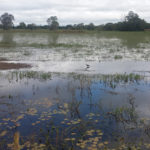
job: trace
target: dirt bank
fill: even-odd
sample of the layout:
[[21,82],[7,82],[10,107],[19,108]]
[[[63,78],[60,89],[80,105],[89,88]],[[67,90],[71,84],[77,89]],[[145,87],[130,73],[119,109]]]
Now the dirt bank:
[[0,57],[0,61],[7,61],[7,59],[2,57]]
[[32,67],[31,66],[31,65],[19,63],[9,63],[0,61],[0,70],[4,70],[15,69],[28,68]]

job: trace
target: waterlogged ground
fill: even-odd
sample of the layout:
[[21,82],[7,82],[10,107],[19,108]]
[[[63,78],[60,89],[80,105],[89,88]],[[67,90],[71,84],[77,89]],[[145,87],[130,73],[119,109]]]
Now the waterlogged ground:
[[88,33],[48,33],[36,32],[32,31],[27,33],[22,32],[14,33],[10,33],[4,32],[0,33],[0,54],[5,58],[9,58],[9,60],[15,60],[15,61],[19,60],[30,61],[28,60],[35,61],[66,61],[70,60],[73,61],[81,60],[92,61],[105,61],[124,58],[126,60],[149,60],[150,53],[149,48],[150,50],[150,43],[149,45],[150,37],[150,32],[135,32],[131,33],[125,32],[110,32]]
[[[143,150],[150,149],[150,70],[150,32],[110,32],[88,33],[68,33],[34,32],[0,32],[0,64],[11,63],[10,68],[0,68],[0,149],[24,150],[28,149],[39,150],[61,150],[66,149],[81,150],[79,149],[88,150],[131,150],[139,149]],[[24,63],[19,68],[13,67],[19,64]]]

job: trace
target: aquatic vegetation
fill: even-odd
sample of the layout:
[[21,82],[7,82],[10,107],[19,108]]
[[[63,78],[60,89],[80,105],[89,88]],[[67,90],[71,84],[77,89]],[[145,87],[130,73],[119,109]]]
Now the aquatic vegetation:
[[28,56],[30,56],[32,54],[28,51],[24,51],[23,55]]
[[115,54],[114,59],[121,59],[124,58],[120,55],[116,55]]
[[[116,82],[123,81],[124,82],[133,81],[137,81],[143,78],[143,77],[137,74],[131,74],[133,73],[129,74],[122,74],[110,75],[110,79],[111,77],[113,81],[114,80]],[[107,75],[106,78],[108,77]]]
[[15,71],[10,73],[12,74],[10,75],[12,79],[15,78],[16,78],[16,80],[20,79],[21,80],[25,78],[32,79],[30,78],[37,79],[41,79],[46,80],[51,79],[51,73],[47,72],[49,73],[42,72],[32,71],[21,71],[19,72]]
[[[132,150],[137,149],[146,150],[150,149],[149,139],[150,135],[149,102],[149,62],[145,67],[145,62],[141,63],[135,62],[133,66],[140,64],[140,69],[135,70],[131,69],[129,74],[128,67],[136,60],[149,60],[150,52],[149,33],[124,33],[120,32],[80,33],[37,33],[33,32],[29,33],[2,33],[0,36],[0,53],[2,57],[0,61],[5,61],[10,60],[15,61],[28,61],[33,62],[33,68],[24,69],[13,71],[0,71],[0,149],[7,149],[22,150],[26,149],[37,150],[57,150],[61,149],[70,150]],[[113,65],[105,62],[115,60]],[[123,61],[127,61],[126,65],[121,66]],[[109,68],[112,66],[121,68]],[[131,63],[127,62],[132,59]],[[51,71],[49,68],[53,68]]]
[[121,122],[125,122],[126,123],[131,122],[135,122],[136,124],[137,116],[137,115],[134,109],[133,108],[123,107],[125,106],[118,108],[116,108],[113,112],[109,112],[108,114],[114,116],[116,121]]
[[[84,117],[81,113],[81,109],[82,103],[79,101],[73,101],[62,103],[58,102],[54,108],[58,109],[49,109],[53,105],[49,105],[48,110],[42,111],[40,116],[36,115],[40,113],[38,109],[30,107],[26,112],[21,115],[16,117],[17,118],[11,121],[16,122],[20,121],[27,117],[25,115],[32,116],[37,116],[38,118],[35,122],[30,120],[30,124],[35,128],[44,124],[44,128],[40,127],[38,132],[36,136],[32,139],[23,137],[24,139],[22,142],[21,138],[21,133],[15,132],[13,138],[13,143],[8,145],[9,148],[14,149],[37,149],[41,150],[46,149],[44,150],[51,149],[71,149],[75,150],[82,149],[90,149],[88,150],[99,149],[105,150],[108,149],[112,150],[115,149],[122,149],[122,150],[126,149],[143,148],[148,149],[149,145],[144,141],[139,141],[143,143],[139,145],[138,141],[134,143],[128,143],[125,139],[126,135],[120,135],[117,144],[113,139],[109,140],[103,140],[106,133],[102,130],[102,126],[106,125],[104,120],[110,119],[111,120],[116,121],[116,124],[121,123],[127,128],[128,132],[133,130],[132,122],[135,124],[134,128],[135,130],[145,128],[145,124],[143,124],[136,112],[135,98],[130,94],[128,100],[129,105],[118,107],[110,112],[103,113],[98,111],[92,113],[86,113]],[[10,133],[8,131],[1,132],[1,136],[5,136]],[[34,106],[39,105],[39,107],[42,107],[42,102],[38,102],[32,105]],[[12,120],[9,118],[4,118],[3,121],[8,122]],[[47,104],[48,99],[45,98],[43,103]],[[55,121],[60,117],[57,124]],[[43,105],[43,109],[47,107]],[[19,125],[15,124],[15,128]],[[119,140],[122,138],[124,140]]]
[[[20,144],[19,141],[19,136],[20,136],[18,132],[14,134],[14,139],[13,144],[8,144],[9,147],[14,148],[22,149],[26,148],[31,149],[37,149],[41,150],[46,149],[44,150],[51,149],[71,149],[75,150],[80,149],[98,150],[100,149],[104,150],[109,149],[109,150],[120,149],[122,150],[127,149],[140,149],[140,148],[148,150],[149,146],[149,144],[141,140],[139,143],[126,143],[125,139],[123,137],[119,139],[119,140],[116,145],[116,143],[111,141],[107,141],[103,140],[103,136],[104,134],[102,131],[95,123],[93,124],[94,120],[96,119],[95,116],[99,116],[99,114],[90,113],[85,116],[88,118],[84,118],[76,119],[78,118],[73,118],[69,115],[69,107],[68,103],[63,104],[65,105],[59,105],[60,110],[55,110],[51,112],[52,119],[51,117],[50,122],[49,124],[48,122],[46,129],[40,129],[40,135],[38,139],[40,143],[36,142],[26,141]],[[113,112],[116,116],[119,115],[124,114],[124,112],[129,111],[129,108],[118,108]],[[61,124],[57,125],[56,126],[54,122],[56,115],[60,115],[62,117],[62,121]],[[97,121],[101,124],[101,120]],[[129,120],[128,123],[132,122],[133,121]],[[66,110],[66,113],[62,112]],[[61,109],[65,108],[63,111]],[[41,121],[45,121],[43,120],[41,119]],[[121,122],[124,120],[120,120]],[[34,126],[36,125],[35,123]]]
[[123,74],[119,74],[107,75],[102,75],[100,78],[101,82],[102,82],[108,86],[114,89],[115,88],[119,85],[122,84],[135,83],[133,82],[137,83],[141,80],[144,79],[144,76],[136,74],[130,73],[131,74],[126,74],[127,73]]
[[2,133],[0,133],[0,137],[2,137],[6,135],[7,133],[7,131],[2,131]]
[[2,42],[4,41],[0,42],[0,47],[8,48],[12,47],[16,47],[16,43],[14,42],[9,42],[11,43],[7,42]]
[[34,108],[31,108],[27,110],[27,114],[31,115],[35,115],[37,112],[38,111]]
[[[4,43],[0,42],[0,47],[16,47],[14,46],[21,47],[29,47],[40,48],[44,49],[42,48],[60,48],[58,47],[62,48],[60,47],[67,48],[81,48],[84,46],[80,44],[76,44],[72,43],[74,44],[62,43],[49,43],[45,44],[41,43],[33,43],[29,44],[25,43],[27,44],[21,43],[23,44],[19,43],[17,46],[16,43],[12,43],[8,44],[9,43]],[[28,56],[31,54],[28,52],[24,52],[25,57],[26,56]]]
[[[40,33],[36,31],[34,32],[21,33],[17,32],[11,33],[2,33],[0,37],[1,41],[0,42],[0,52],[2,56],[5,55],[7,59],[20,60],[24,60],[28,61],[28,59],[33,60],[37,59],[37,55],[33,55],[36,53],[47,61],[52,60],[78,60],[85,60],[102,61],[123,59],[134,60],[149,60],[149,47],[149,33],[140,33],[136,32],[132,33],[118,32],[113,32],[87,33],[89,32],[75,34],[69,33],[55,33],[51,34],[43,32]],[[67,50],[67,54],[64,59],[62,50]],[[24,51],[29,50],[28,53]],[[47,50],[47,53],[43,52]],[[135,38],[136,35],[136,40]]]

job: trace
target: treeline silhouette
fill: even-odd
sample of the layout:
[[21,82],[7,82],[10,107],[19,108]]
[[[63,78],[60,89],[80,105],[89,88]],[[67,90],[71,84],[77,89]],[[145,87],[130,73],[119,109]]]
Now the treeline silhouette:
[[87,24],[82,23],[71,25],[60,26],[58,20],[57,16],[51,16],[51,17],[47,19],[47,25],[37,25],[33,23],[31,24],[26,24],[23,22],[16,26],[13,25],[14,17],[13,15],[7,13],[3,14],[0,18],[0,28],[6,29],[6,30],[11,28],[18,29],[28,29],[32,30],[39,29],[45,29],[56,30],[60,29],[65,30],[88,30],[113,31],[138,31],[149,30],[150,28],[150,23],[148,23],[143,19],[140,18],[138,14],[137,14],[132,11],[130,11],[125,17],[123,21],[115,23],[109,23],[101,25],[94,25],[93,23]]

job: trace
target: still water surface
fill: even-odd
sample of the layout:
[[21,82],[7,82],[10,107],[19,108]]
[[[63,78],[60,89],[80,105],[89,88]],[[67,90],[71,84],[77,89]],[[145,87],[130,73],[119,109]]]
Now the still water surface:
[[27,69],[0,71],[0,138],[1,140],[0,145],[1,149],[11,149],[18,146],[22,149],[53,149],[67,149],[71,148],[76,149],[105,149],[106,147],[110,149],[117,148],[123,149],[127,148],[134,148],[135,145],[143,149],[149,149],[150,123],[150,60],[150,37],[148,32],[137,32],[133,33],[111,32],[89,33],[37,33],[33,32],[29,33],[21,33],[0,33],[0,57],[7,59],[8,62],[21,63],[27,63],[32,65],[32,68]]

